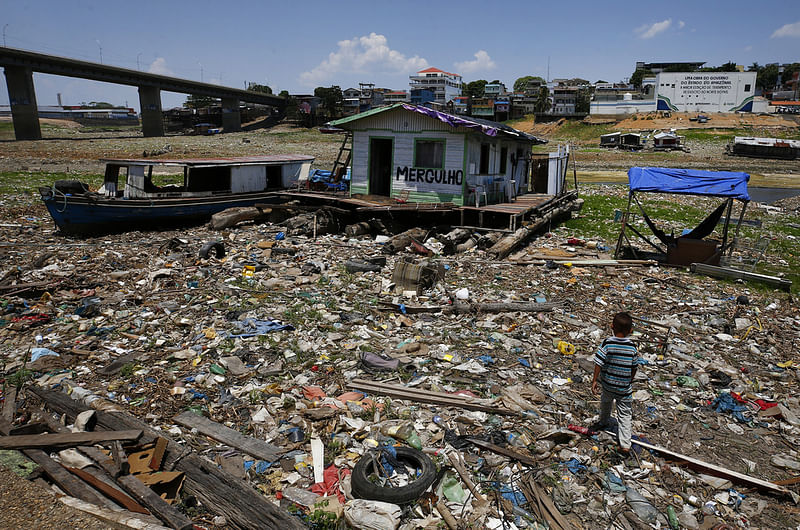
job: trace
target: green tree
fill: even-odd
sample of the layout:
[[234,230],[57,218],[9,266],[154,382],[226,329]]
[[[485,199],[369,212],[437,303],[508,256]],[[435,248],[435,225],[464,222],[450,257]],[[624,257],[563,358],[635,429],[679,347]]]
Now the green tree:
[[218,101],[217,99],[209,96],[199,95],[195,95],[193,94],[188,96],[186,101],[184,102],[183,106],[187,108],[199,109],[200,108],[205,108],[217,103]]
[[110,103],[101,101],[99,102],[91,101],[93,102],[89,102],[88,106],[93,108],[102,109],[111,109],[115,107]]
[[490,84],[500,84],[501,82],[500,80],[496,79],[494,80],[492,80]]
[[603,80],[598,80],[594,83],[597,84],[609,83],[607,81]]
[[541,77],[537,76],[529,76],[531,75],[518,78],[514,83],[513,87],[513,91],[518,93],[520,92],[524,92],[527,86],[530,81],[538,81],[543,84],[545,84],[545,80]]
[[762,70],[763,68],[759,63],[755,62],[748,67],[747,71],[752,72],[758,72]]
[[582,87],[578,90],[576,102],[575,112],[579,114],[588,114],[590,110],[590,103],[592,90],[591,87]]
[[647,69],[637,69],[632,75],[629,82],[636,88],[640,88],[642,83],[642,79],[647,76],[651,76],[655,75],[651,70]]
[[544,114],[548,112],[551,107],[551,103],[549,97],[549,91],[547,86],[542,85],[539,90],[534,108],[536,114]]
[[737,72],[738,70],[736,63],[732,61],[728,61],[728,62],[716,67],[703,67],[698,71],[705,72]]
[[778,68],[777,64],[771,64],[764,67],[757,73],[756,86],[764,90],[769,90],[774,89],[777,81],[778,73]]
[[321,105],[325,110],[329,118],[330,117],[336,117],[341,115],[344,101],[343,94],[340,86],[334,85],[330,87],[316,87],[313,94],[321,99]]
[[250,91],[268,94],[273,94],[271,87],[252,82],[249,82],[247,88],[248,91]]
[[477,80],[466,83],[462,91],[463,95],[468,96],[472,98],[480,98],[484,97],[484,92],[486,84],[489,82],[485,80]]

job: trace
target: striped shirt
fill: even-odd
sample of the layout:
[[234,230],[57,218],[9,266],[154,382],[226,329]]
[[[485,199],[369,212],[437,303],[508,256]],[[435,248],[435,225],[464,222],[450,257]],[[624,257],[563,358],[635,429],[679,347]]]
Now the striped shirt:
[[630,395],[632,391],[632,381],[633,369],[638,361],[638,352],[634,343],[629,338],[611,337],[604,340],[596,352],[594,360],[595,364],[601,367],[600,380],[604,390],[621,395]]

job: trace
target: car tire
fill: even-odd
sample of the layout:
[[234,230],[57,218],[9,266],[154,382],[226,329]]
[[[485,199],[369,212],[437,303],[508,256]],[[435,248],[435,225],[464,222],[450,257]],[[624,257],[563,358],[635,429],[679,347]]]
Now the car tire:
[[369,481],[369,476],[375,473],[374,462],[371,454],[366,454],[358,461],[353,470],[351,478],[352,492],[355,497],[398,504],[406,504],[418,500],[422,495],[434,482],[437,476],[436,468],[433,462],[427,455],[416,449],[396,446],[397,460],[403,464],[419,470],[419,476],[404,487],[384,487]]

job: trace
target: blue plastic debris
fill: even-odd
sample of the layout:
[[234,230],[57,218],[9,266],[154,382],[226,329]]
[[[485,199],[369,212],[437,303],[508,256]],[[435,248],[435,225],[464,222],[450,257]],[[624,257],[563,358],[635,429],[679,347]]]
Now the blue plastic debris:
[[713,403],[712,406],[716,412],[723,413],[729,412],[736,420],[743,423],[747,423],[748,421],[742,413],[748,410],[746,407],[738,403],[729,393],[725,392],[719,395]]
[[31,362],[36,362],[40,357],[50,356],[61,357],[58,353],[47,348],[39,347],[31,349]]
[[275,331],[280,331],[287,330],[291,331],[295,329],[291,324],[283,324],[279,321],[271,319],[265,320],[261,320],[253,318],[246,318],[245,320],[236,322],[236,326],[244,333],[238,334],[227,333],[228,338],[242,338],[263,335]]

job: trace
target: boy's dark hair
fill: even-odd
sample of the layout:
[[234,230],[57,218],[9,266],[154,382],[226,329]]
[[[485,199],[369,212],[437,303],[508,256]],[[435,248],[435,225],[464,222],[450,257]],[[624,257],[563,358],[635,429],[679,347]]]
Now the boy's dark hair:
[[632,327],[632,318],[629,313],[625,312],[619,312],[613,316],[612,328],[614,332],[626,335],[630,334]]

